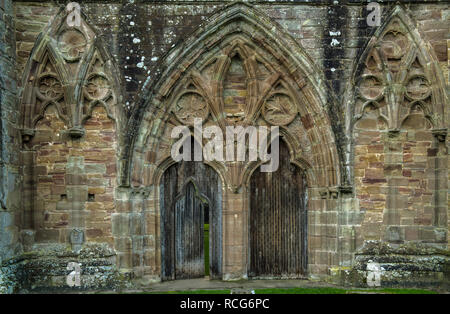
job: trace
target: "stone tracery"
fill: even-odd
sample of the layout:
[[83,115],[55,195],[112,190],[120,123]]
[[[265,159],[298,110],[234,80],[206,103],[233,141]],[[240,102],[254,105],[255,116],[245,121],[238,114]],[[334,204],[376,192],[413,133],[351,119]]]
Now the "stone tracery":
[[22,98],[22,106],[24,114],[22,123],[24,135],[27,141],[32,134],[35,124],[41,119],[48,104],[55,104],[60,118],[65,121],[68,127],[77,131],[73,132],[74,136],[82,135],[82,123],[88,118],[90,113],[97,104],[103,105],[111,117],[115,116],[115,105],[118,100],[114,90],[115,82],[112,76],[112,67],[105,62],[106,55],[103,50],[99,48],[94,31],[83,18],[79,27],[69,27],[65,21],[65,14],[60,14],[49,27],[46,33],[36,45],[36,49],[33,58],[28,62]]
[[[355,142],[354,163],[348,162],[355,173],[356,197],[351,196],[351,187],[342,187],[341,156],[336,152],[335,135],[331,127],[336,117],[329,117],[324,108],[334,106],[331,89],[322,85],[321,74],[301,48],[274,23],[247,4],[238,3],[220,10],[193,36],[174,48],[161,63],[161,75],[147,80],[131,116],[117,114],[114,108],[120,101],[120,86],[111,68],[111,59],[101,46],[92,29],[83,19],[81,28],[65,28],[62,15],[40,38],[29,61],[22,100],[23,110],[23,136],[25,168],[34,165],[35,177],[28,173],[25,181],[31,185],[37,177],[44,204],[36,205],[45,220],[43,226],[61,231],[59,241],[64,242],[74,217],[69,213],[81,205],[91,210],[86,230],[85,238],[105,241],[116,249],[118,268],[140,275],[158,274],[158,183],[161,175],[170,165],[171,129],[181,124],[192,126],[194,118],[200,118],[206,126],[278,125],[289,149],[290,167],[295,164],[307,172],[309,187],[311,250],[313,273],[325,272],[342,261],[351,262],[350,256],[363,239],[383,239],[374,229],[385,231],[387,240],[400,241],[405,234],[410,238],[427,236],[441,245],[446,206],[431,213],[440,204],[444,204],[442,191],[434,192],[442,183],[443,147],[446,135],[443,108],[448,103],[442,95],[440,78],[427,48],[401,13],[390,17],[375,35],[362,59],[352,92],[355,97],[349,115],[354,133],[348,139]],[[246,196],[249,180],[259,163],[232,162],[212,163],[211,167],[217,171],[224,188],[225,237],[233,235],[233,243],[224,246],[224,264],[245,274],[245,261],[233,259],[233,250],[245,251]],[[117,118],[122,122],[124,140],[115,147],[115,128],[111,118]],[[116,172],[119,177],[119,188],[114,183]],[[32,149],[36,152],[37,164],[33,160]],[[121,156],[116,165],[115,152]],[[60,157],[72,154],[68,160]],[[397,209],[405,209],[399,216]],[[26,194],[24,200],[34,197]]]
[[[377,31],[363,54],[354,79],[355,86],[354,113],[352,120],[352,139],[354,143],[354,176],[356,196],[364,213],[361,217],[361,233],[364,237],[396,242],[408,241],[420,238],[420,233],[433,232],[438,235],[440,229],[445,223],[447,213],[442,208],[446,201],[446,190],[438,191],[447,178],[436,170],[442,154],[436,152],[444,149],[441,138],[432,135],[443,133],[446,98],[444,85],[434,56],[420,37],[414,25],[401,7],[396,6],[383,26]],[[437,242],[443,241],[441,236],[429,236],[426,241]],[[436,186],[429,186],[429,180],[436,182]]]
[[[392,130],[401,129],[401,121],[406,119],[411,108],[420,100],[425,115],[434,127],[439,128],[442,124],[441,120],[436,120],[437,115],[432,116],[432,112],[443,114],[443,108],[440,102],[442,98],[441,93],[440,78],[433,76],[435,64],[423,61],[429,59],[427,53],[419,44],[418,40],[412,32],[401,10],[397,10],[387,24],[382,29],[378,37],[369,48],[365,58],[365,67],[360,71],[360,75],[356,80],[358,95],[355,104],[355,122],[364,116],[364,109],[368,103],[374,104],[380,115],[386,118],[388,122],[388,129]],[[435,82],[436,88],[431,88],[431,82]]]

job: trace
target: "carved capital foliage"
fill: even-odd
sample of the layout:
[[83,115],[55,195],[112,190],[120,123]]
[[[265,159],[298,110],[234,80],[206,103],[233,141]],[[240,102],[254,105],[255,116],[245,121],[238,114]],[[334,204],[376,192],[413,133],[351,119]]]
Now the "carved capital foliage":
[[24,86],[21,102],[23,116],[22,120],[23,138],[26,143],[32,136],[25,130],[33,130],[37,122],[42,119],[48,106],[55,106],[58,116],[64,123],[67,128],[76,131],[69,133],[75,137],[83,136],[82,127],[84,122],[90,115],[95,105],[104,105],[110,117],[114,117],[113,108],[116,102],[114,91],[115,85],[112,79],[110,61],[104,62],[110,59],[98,43],[95,32],[83,16],[80,26],[70,27],[66,21],[67,13],[62,9],[50,26],[44,31],[34,48],[24,73],[23,88]]
[[433,56],[425,42],[419,37],[414,25],[406,15],[401,7],[397,6],[385,23],[375,34],[362,57],[355,81],[356,88],[355,99],[355,116],[356,128],[383,129],[396,130],[414,128],[423,128],[428,129],[441,126],[444,112],[442,104],[446,102],[445,90],[442,79],[441,74],[435,64]]

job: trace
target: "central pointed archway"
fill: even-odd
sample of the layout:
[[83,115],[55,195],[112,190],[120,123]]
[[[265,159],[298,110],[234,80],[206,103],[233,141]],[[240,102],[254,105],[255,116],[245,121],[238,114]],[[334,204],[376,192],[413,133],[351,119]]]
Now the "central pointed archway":
[[[163,197],[161,179],[168,168],[171,147],[174,141],[171,137],[172,131],[177,126],[187,127],[192,131],[194,118],[201,119],[203,127],[210,126],[218,127],[226,135],[226,126],[277,126],[288,140],[290,159],[304,170],[310,197],[309,204],[313,209],[323,209],[329,206],[336,211],[330,188],[335,192],[341,184],[342,171],[331,120],[327,114],[326,103],[329,98],[319,70],[301,47],[281,27],[247,4],[237,3],[226,7],[212,16],[209,21],[183,43],[173,48],[164,60],[158,77],[145,84],[141,99],[135,106],[129,125],[132,129],[122,160],[122,185],[151,191],[152,204],[148,206],[149,215],[163,215],[161,204]],[[248,161],[224,161],[207,163],[215,170],[223,185],[223,227],[221,236],[223,279],[247,277],[249,266],[248,220],[250,213],[249,179],[254,165]],[[165,250],[157,251],[164,238],[160,225],[156,224],[147,228],[149,236],[156,239],[154,248],[150,246],[143,251],[156,251],[154,260],[143,260],[145,271],[160,272],[167,254]],[[320,248],[304,245],[302,249],[313,257]],[[315,239],[326,236],[320,227],[315,230]],[[200,196],[206,193],[194,182]],[[327,265],[323,263],[317,269],[324,270]],[[313,223],[306,228],[316,228]],[[197,139],[205,144],[207,140]],[[175,199],[177,195],[171,194],[171,198]],[[302,263],[302,271],[307,267]],[[330,199],[324,200],[322,194]],[[318,210],[313,214],[321,215]],[[329,255],[336,254],[330,250]]]

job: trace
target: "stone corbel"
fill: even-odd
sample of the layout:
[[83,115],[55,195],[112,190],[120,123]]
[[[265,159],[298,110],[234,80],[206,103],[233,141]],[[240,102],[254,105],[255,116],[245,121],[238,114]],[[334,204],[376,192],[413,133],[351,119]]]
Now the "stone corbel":
[[338,188],[333,187],[331,188],[324,188],[318,191],[321,199],[337,199],[339,196],[339,192]]
[[147,199],[151,193],[153,189],[153,186],[149,186],[151,187],[139,187],[131,188],[130,194],[134,197],[140,197],[143,199]]
[[389,129],[388,132],[388,137],[391,138],[395,138],[399,136],[400,132],[400,130],[396,128],[394,129]]
[[446,128],[441,128],[443,129],[433,129],[432,131],[433,137],[434,135],[438,142],[444,142],[446,140],[447,132],[448,132]]
[[339,195],[339,189],[334,187],[333,188],[329,188],[329,199],[338,199]]
[[84,136],[85,132],[84,128],[80,126],[75,126],[68,130],[68,134],[73,138],[75,139],[80,138]]
[[21,130],[22,136],[22,140],[24,143],[28,143],[34,136],[35,135],[35,131],[34,129],[30,129],[26,128]]
[[344,194],[352,194],[353,192],[353,187],[349,185],[344,185],[346,186],[339,186],[338,189],[341,195]]
[[328,189],[324,188],[326,189],[323,189],[319,190],[319,194],[321,199],[328,199],[329,195],[329,193]]

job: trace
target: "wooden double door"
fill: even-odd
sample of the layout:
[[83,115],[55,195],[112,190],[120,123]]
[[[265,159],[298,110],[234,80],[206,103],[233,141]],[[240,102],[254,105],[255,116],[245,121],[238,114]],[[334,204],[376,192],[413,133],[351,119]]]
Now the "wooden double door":
[[[161,226],[162,280],[188,279],[204,277],[208,266],[210,279],[221,279],[222,275],[222,190],[220,178],[212,168],[201,162],[185,161],[172,165],[164,174],[160,186]],[[205,233],[205,224],[209,224],[209,239],[204,239]],[[205,266],[205,260],[210,265]],[[204,257],[208,251],[208,258]]]
[[290,162],[290,156],[288,146],[280,140],[279,153],[279,169],[272,173],[261,172],[260,168],[256,169],[250,180],[250,204],[249,227],[250,258],[249,265],[249,277],[286,278],[300,278],[305,275],[307,266],[307,201],[306,178],[302,170]]
[[[205,258],[206,244],[209,248],[209,275],[211,279],[222,279],[222,186],[218,174],[210,167],[201,162],[183,162],[172,165],[164,174],[160,186],[161,225],[162,279],[167,280],[197,278],[205,276]],[[307,265],[307,194],[305,174],[302,170],[290,162],[289,148],[280,140],[280,164],[278,170],[272,173],[265,173],[256,168],[250,180],[249,247],[249,262],[248,273],[249,277],[286,278],[299,278],[305,276]],[[205,242],[204,233],[205,221],[209,222],[209,238]]]

